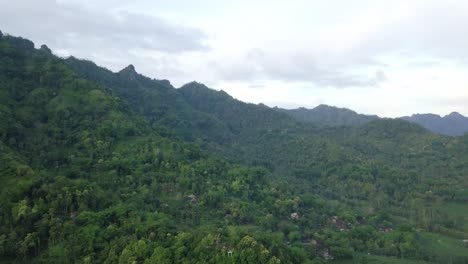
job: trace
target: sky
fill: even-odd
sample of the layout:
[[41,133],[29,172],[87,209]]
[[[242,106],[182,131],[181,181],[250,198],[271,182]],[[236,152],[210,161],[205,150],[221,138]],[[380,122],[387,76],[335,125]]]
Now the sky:
[[291,0],[287,1],[247,0],[228,1],[216,0],[144,0],[134,1],[112,0],[0,0],[0,30],[11,35],[25,37],[35,42],[37,48],[44,43],[57,55],[63,57],[72,56],[90,60],[113,71],[118,71],[132,63],[138,72],[152,78],[169,80],[176,88],[192,81],[198,81],[214,89],[223,90],[239,100],[287,108],[305,107],[310,108],[323,104],[349,108],[361,113],[392,117],[423,113],[448,114],[454,110],[468,116],[468,0]]

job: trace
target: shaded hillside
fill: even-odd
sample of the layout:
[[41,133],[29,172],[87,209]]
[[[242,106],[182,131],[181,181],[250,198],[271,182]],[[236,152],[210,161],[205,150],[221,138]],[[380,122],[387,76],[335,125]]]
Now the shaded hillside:
[[374,120],[378,119],[378,117],[374,115],[365,115],[359,114],[354,111],[344,108],[339,108],[332,106],[324,105],[320,105],[312,109],[303,108],[293,109],[287,109],[275,108],[279,111],[284,112],[291,116],[297,120],[303,122],[307,122],[312,123],[318,126],[330,127],[347,126],[359,126],[367,123]]
[[436,133],[452,136],[459,136],[464,134],[468,132],[468,118],[456,112],[452,113],[442,117],[438,115],[432,114],[417,114],[410,116],[402,117],[402,119],[412,122],[416,123]]
[[264,105],[259,105],[244,103],[233,98],[224,91],[216,91],[211,89],[200,83],[192,82],[183,86],[178,90],[190,105],[195,109],[202,112],[211,114],[228,125],[233,132],[237,134],[259,129],[270,130],[288,127],[296,125],[294,121],[285,114],[273,111],[268,107]]
[[[301,122],[311,123],[317,126],[326,127],[333,127],[348,126],[350,127],[361,126],[379,118],[378,116],[372,115],[363,115],[349,109],[325,105],[320,105],[312,109],[301,108],[295,109],[286,109],[276,108],[278,111],[286,113],[295,119]],[[455,112],[443,117],[433,114],[417,114],[410,116],[401,117],[401,119],[417,124],[437,134],[452,136],[459,136],[468,132],[468,118],[456,112]]]
[[116,73],[114,73],[91,62],[70,57],[64,61],[84,78],[91,80],[109,89],[115,95],[125,99],[133,111],[142,115],[155,125],[157,129],[168,129],[165,133],[173,134],[182,138],[193,141],[199,138],[203,138],[206,133],[206,130],[210,130],[211,140],[222,142],[229,140],[229,129],[221,123],[207,115],[193,109],[167,80],[157,80],[149,78],[137,73],[133,65],[127,67]]

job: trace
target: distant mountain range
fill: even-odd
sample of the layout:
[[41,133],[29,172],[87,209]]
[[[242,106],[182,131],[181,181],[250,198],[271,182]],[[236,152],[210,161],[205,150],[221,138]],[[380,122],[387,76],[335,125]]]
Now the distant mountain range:
[[[350,126],[361,126],[371,121],[379,119],[380,117],[373,115],[369,115],[359,114],[352,110],[345,108],[340,108],[323,104],[311,109],[304,108],[290,109],[274,108],[280,111],[286,113],[298,121],[312,123],[325,127]],[[451,136],[459,136],[468,132],[468,118],[456,112],[442,117],[435,114],[415,114],[411,116],[405,116],[400,118],[404,120],[415,123],[435,133]]]
[[340,108],[332,106],[324,105],[322,104],[312,109],[302,108],[288,110],[286,109],[277,108],[278,110],[286,113],[297,120],[303,122],[307,122],[319,124],[322,126],[330,127],[341,126],[359,126],[367,123],[374,120],[379,119],[379,117],[375,115],[367,115],[359,114],[352,110],[345,108]]
[[414,114],[416,115],[402,117],[404,120],[416,123],[420,125],[433,132],[445,135],[456,136],[462,135],[468,132],[468,118],[462,115],[457,112],[453,112],[450,114],[442,117],[438,115],[434,114]]

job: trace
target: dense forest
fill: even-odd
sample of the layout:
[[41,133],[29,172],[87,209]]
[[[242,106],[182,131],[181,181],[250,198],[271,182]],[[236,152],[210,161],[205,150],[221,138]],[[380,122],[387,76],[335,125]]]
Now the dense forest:
[[29,40],[0,33],[0,176],[2,184],[0,210],[0,263],[468,263],[468,185],[468,135],[456,137],[437,135],[415,124],[399,119],[378,119],[351,126],[323,126],[295,119],[285,112],[262,105],[249,104],[236,100],[225,92],[212,90],[200,83],[193,82],[176,89],[166,80],[155,80],[139,74],[131,64],[117,74],[83,59],[56,57],[45,44],[38,49]]

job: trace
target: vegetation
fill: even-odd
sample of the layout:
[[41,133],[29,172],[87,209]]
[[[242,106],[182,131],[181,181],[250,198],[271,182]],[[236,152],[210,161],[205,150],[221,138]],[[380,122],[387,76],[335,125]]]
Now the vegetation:
[[330,127],[345,126],[359,126],[370,122],[379,118],[378,116],[372,115],[365,115],[359,114],[349,109],[343,108],[339,108],[322,104],[312,109],[301,108],[293,109],[287,109],[275,108],[279,111],[285,112],[292,117],[300,121],[313,123],[320,126]]
[[468,136],[452,138],[432,134],[418,126],[401,120],[378,120],[359,127],[316,127],[312,124],[298,122],[286,114],[262,105],[246,104],[196,82],[175,90],[168,81],[150,79],[139,74],[130,66],[115,74],[90,62],[73,58],[61,59],[54,56],[46,46],[35,50],[33,42],[20,38],[0,34],[0,178],[2,182],[0,212],[0,262],[7,263],[361,263],[465,263],[468,259],[462,240],[468,237],[466,206],[468,199]]

